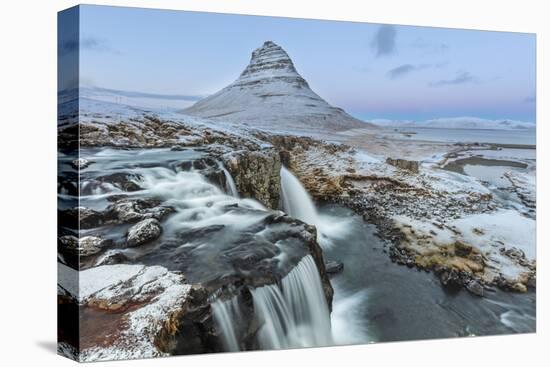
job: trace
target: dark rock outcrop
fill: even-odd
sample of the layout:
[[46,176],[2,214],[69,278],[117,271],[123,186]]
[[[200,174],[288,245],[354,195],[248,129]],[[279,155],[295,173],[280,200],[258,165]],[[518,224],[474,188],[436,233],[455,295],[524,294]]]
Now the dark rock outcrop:
[[153,218],[149,218],[139,222],[131,227],[128,231],[127,238],[127,247],[133,247],[141,245],[156,239],[160,236],[162,232],[162,228],[158,220]]
[[104,182],[109,183],[118,188],[124,191],[130,192],[137,191],[143,189],[134,181],[139,181],[142,177],[138,174],[122,172],[118,172],[111,174],[97,177],[96,180],[103,183]]
[[161,201],[153,198],[143,199],[134,199],[122,198],[107,207],[103,213],[104,221],[110,223],[135,223],[142,220],[153,218],[160,221],[175,210],[172,207],[161,205]]
[[326,261],[325,264],[325,269],[327,274],[332,275],[337,274],[343,271],[344,269],[344,265],[342,262],[336,261]]

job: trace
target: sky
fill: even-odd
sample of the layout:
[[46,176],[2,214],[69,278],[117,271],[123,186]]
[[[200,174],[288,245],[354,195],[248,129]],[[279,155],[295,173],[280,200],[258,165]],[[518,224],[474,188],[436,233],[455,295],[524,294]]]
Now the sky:
[[[127,91],[174,102],[181,98],[183,107],[226,86],[236,79],[249,62],[252,51],[270,39],[286,50],[299,72],[308,82],[313,90],[330,103],[361,119],[383,119],[420,121],[437,118],[469,116],[490,119],[509,119],[535,122],[536,86],[536,39],[534,34],[480,31],[425,27],[251,16],[117,7],[80,6],[80,85]],[[68,56],[75,45],[60,39],[60,59]]]

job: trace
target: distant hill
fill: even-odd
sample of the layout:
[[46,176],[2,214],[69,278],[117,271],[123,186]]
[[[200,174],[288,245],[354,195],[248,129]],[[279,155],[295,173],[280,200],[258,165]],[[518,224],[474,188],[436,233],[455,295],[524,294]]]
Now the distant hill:
[[504,119],[502,120],[493,120],[470,117],[458,117],[456,118],[442,118],[429,120],[420,122],[408,121],[382,120],[384,119],[372,120],[370,121],[379,126],[385,127],[402,128],[412,128],[416,127],[448,129],[478,129],[501,130],[513,130],[536,129],[536,123]]

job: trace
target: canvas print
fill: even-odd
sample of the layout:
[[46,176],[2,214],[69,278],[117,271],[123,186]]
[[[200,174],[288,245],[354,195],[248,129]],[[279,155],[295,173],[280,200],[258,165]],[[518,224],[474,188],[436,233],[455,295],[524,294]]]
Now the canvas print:
[[282,349],[536,332],[536,35],[530,34],[411,26],[85,5],[58,13],[58,352],[81,362],[208,353]]

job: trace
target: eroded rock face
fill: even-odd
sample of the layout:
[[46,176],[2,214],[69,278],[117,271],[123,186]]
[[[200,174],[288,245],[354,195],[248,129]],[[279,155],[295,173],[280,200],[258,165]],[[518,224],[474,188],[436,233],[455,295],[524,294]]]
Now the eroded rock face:
[[159,237],[162,232],[162,228],[158,220],[153,218],[149,218],[139,222],[133,226],[128,230],[127,239],[127,247],[133,247],[141,245],[156,239]]
[[398,168],[403,169],[409,171],[413,173],[418,173],[419,171],[419,164],[417,161],[413,161],[404,159],[395,159],[387,157],[386,162],[387,163]]
[[254,198],[267,207],[273,209],[277,209],[279,205],[280,193],[280,178],[279,176],[281,165],[280,157],[277,151],[273,149],[258,151],[241,151],[224,158],[224,163],[227,169],[231,174],[239,192],[242,197]]

